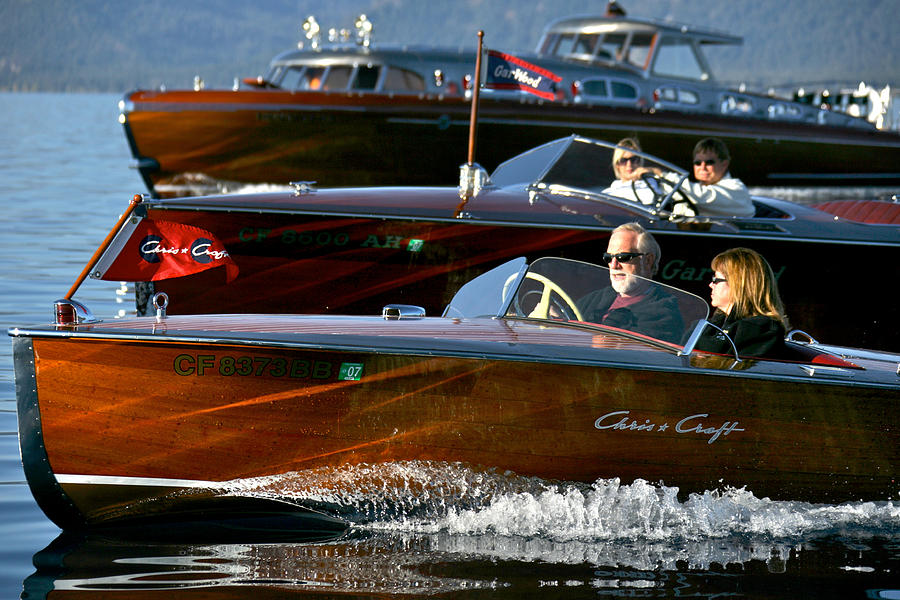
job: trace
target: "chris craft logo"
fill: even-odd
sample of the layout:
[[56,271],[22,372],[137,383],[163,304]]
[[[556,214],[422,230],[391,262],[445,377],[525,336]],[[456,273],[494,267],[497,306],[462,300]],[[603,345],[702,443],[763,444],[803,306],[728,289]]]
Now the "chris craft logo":
[[[709,437],[707,444],[712,444],[716,441],[734,432],[741,432],[746,430],[739,427],[739,422],[727,420],[720,424],[716,421],[710,424],[708,413],[699,413],[682,418],[674,425],[673,430],[676,434],[691,434]],[[593,425],[599,430],[650,432],[665,432],[669,430],[670,426],[668,422],[656,422],[646,418],[642,424],[630,417],[630,411],[623,410],[610,412],[598,418]]]
[[214,243],[211,239],[200,237],[191,242],[189,247],[167,246],[164,239],[158,235],[152,234],[147,236],[140,242],[138,251],[142,259],[151,263],[159,263],[164,255],[188,254],[192,260],[204,265],[208,264],[215,260],[221,260],[229,256],[227,251],[211,249]]

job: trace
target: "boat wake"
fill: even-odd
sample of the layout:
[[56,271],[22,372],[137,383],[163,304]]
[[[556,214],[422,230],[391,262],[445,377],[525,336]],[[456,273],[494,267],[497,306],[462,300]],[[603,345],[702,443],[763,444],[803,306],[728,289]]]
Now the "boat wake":
[[849,186],[809,187],[801,186],[767,187],[756,187],[750,188],[750,194],[773,198],[804,205],[813,205],[825,202],[836,201],[883,201],[896,202],[897,194],[897,189],[892,187],[866,186]]
[[606,540],[683,541],[742,537],[791,540],[830,535],[871,536],[895,534],[900,526],[900,501],[862,502],[828,505],[757,498],[750,490],[730,488],[696,493],[680,499],[678,488],[638,480],[624,485],[617,479],[600,479],[591,484],[551,481],[494,471],[477,471],[463,465],[415,461],[353,466],[290,473],[275,477],[232,481],[227,487],[229,493],[285,497],[310,507],[329,512],[361,529],[426,534],[498,535],[593,543]]
[[157,183],[154,187],[156,192],[160,197],[169,198],[200,196],[219,194],[249,194],[292,190],[291,186],[283,183],[262,183],[254,184],[217,179],[202,173],[183,173],[167,181]]
[[[25,582],[25,590],[55,590],[179,590],[213,587],[243,598],[249,588],[335,593],[389,595],[489,592],[495,597],[532,597],[536,589],[545,597],[570,597],[573,591],[595,595],[602,589],[619,596],[642,591],[658,597],[690,596],[695,597],[744,596],[742,582],[794,570],[805,561],[828,561],[834,568],[864,570],[876,588],[891,572],[872,574],[900,528],[900,501],[816,505],[760,499],[748,491],[732,489],[691,495],[682,502],[675,488],[638,481],[625,486],[613,478],[588,484],[549,481],[494,471],[478,471],[459,464],[413,461],[294,472],[275,477],[234,480],[217,492],[236,496],[290,499],[297,503],[338,513],[353,526],[330,537],[277,541],[256,538],[251,531],[238,542],[212,543],[191,537],[189,543],[139,543],[115,530],[92,535],[64,534],[34,558],[38,571]],[[737,564],[748,574],[742,578],[722,568]],[[821,589],[834,584],[831,576]]]

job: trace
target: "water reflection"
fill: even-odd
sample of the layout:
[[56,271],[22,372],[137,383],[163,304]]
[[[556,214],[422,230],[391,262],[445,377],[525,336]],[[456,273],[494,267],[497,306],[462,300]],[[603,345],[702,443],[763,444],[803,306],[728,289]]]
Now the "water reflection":
[[[590,596],[711,598],[725,596],[755,598],[786,597],[855,598],[866,588],[869,597],[897,598],[898,542],[882,538],[855,540],[834,536],[794,543],[739,538],[651,543],[635,540],[598,543],[491,535],[421,534],[353,529],[339,538],[287,544],[253,543],[215,545],[191,544],[135,544],[131,539],[63,534],[33,558],[37,571],[24,582],[24,598],[76,596],[91,591],[130,593],[141,591],[141,598],[172,598],[205,590],[205,598],[258,598],[329,593],[351,598],[430,596],[519,598],[539,595],[543,598]],[[805,578],[796,578],[798,570],[807,573]]]

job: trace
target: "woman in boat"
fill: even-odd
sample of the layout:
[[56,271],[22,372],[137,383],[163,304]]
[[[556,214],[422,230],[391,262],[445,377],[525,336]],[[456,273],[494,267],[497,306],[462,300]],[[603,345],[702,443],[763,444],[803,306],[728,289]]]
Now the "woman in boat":
[[642,151],[638,142],[635,138],[624,138],[617,143],[617,147],[613,154],[612,166],[618,182],[629,182],[639,178],[638,169],[643,166],[643,159],[628,150]]
[[647,205],[655,204],[655,195],[641,178],[644,173],[654,173],[656,172],[644,166],[644,162],[642,157],[633,153],[632,150],[640,152],[641,148],[637,139],[629,137],[621,140],[617,143],[617,147],[613,153],[612,166],[616,179],[602,192],[628,200]]
[[[711,323],[726,333],[734,343],[739,356],[767,358],[781,358],[784,353],[784,339],[788,324],[772,268],[760,254],[748,248],[733,248],[718,254],[712,261],[713,277],[711,283],[711,304],[716,310],[710,319]],[[720,331],[712,327],[707,327],[697,344],[696,349],[725,354],[732,354],[733,350],[730,343]]]

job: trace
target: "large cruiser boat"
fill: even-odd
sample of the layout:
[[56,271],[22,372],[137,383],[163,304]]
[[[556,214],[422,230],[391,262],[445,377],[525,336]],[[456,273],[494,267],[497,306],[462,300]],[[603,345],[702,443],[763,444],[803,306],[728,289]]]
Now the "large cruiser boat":
[[[306,35],[299,47],[275,57],[266,75],[247,79],[228,90],[205,89],[198,77],[194,89],[139,90],[128,93],[121,102],[121,119],[137,167],[153,196],[192,195],[220,190],[229,183],[282,183],[292,180],[315,180],[322,186],[453,183],[467,139],[477,51],[378,45],[371,42],[371,22],[361,16],[355,35],[326,42],[315,18],[303,24]],[[512,155],[545,142],[574,133],[614,142],[626,136],[639,136],[644,148],[675,164],[686,162],[694,142],[709,135],[721,138],[732,151],[735,176],[754,186],[900,183],[900,135],[824,105],[727,88],[715,79],[704,52],[711,47],[743,43],[740,37],[676,23],[610,14],[559,19],[547,27],[533,54],[517,57],[555,79],[543,98],[518,90],[492,87],[489,72],[481,95],[478,131],[479,162],[490,170]]]

